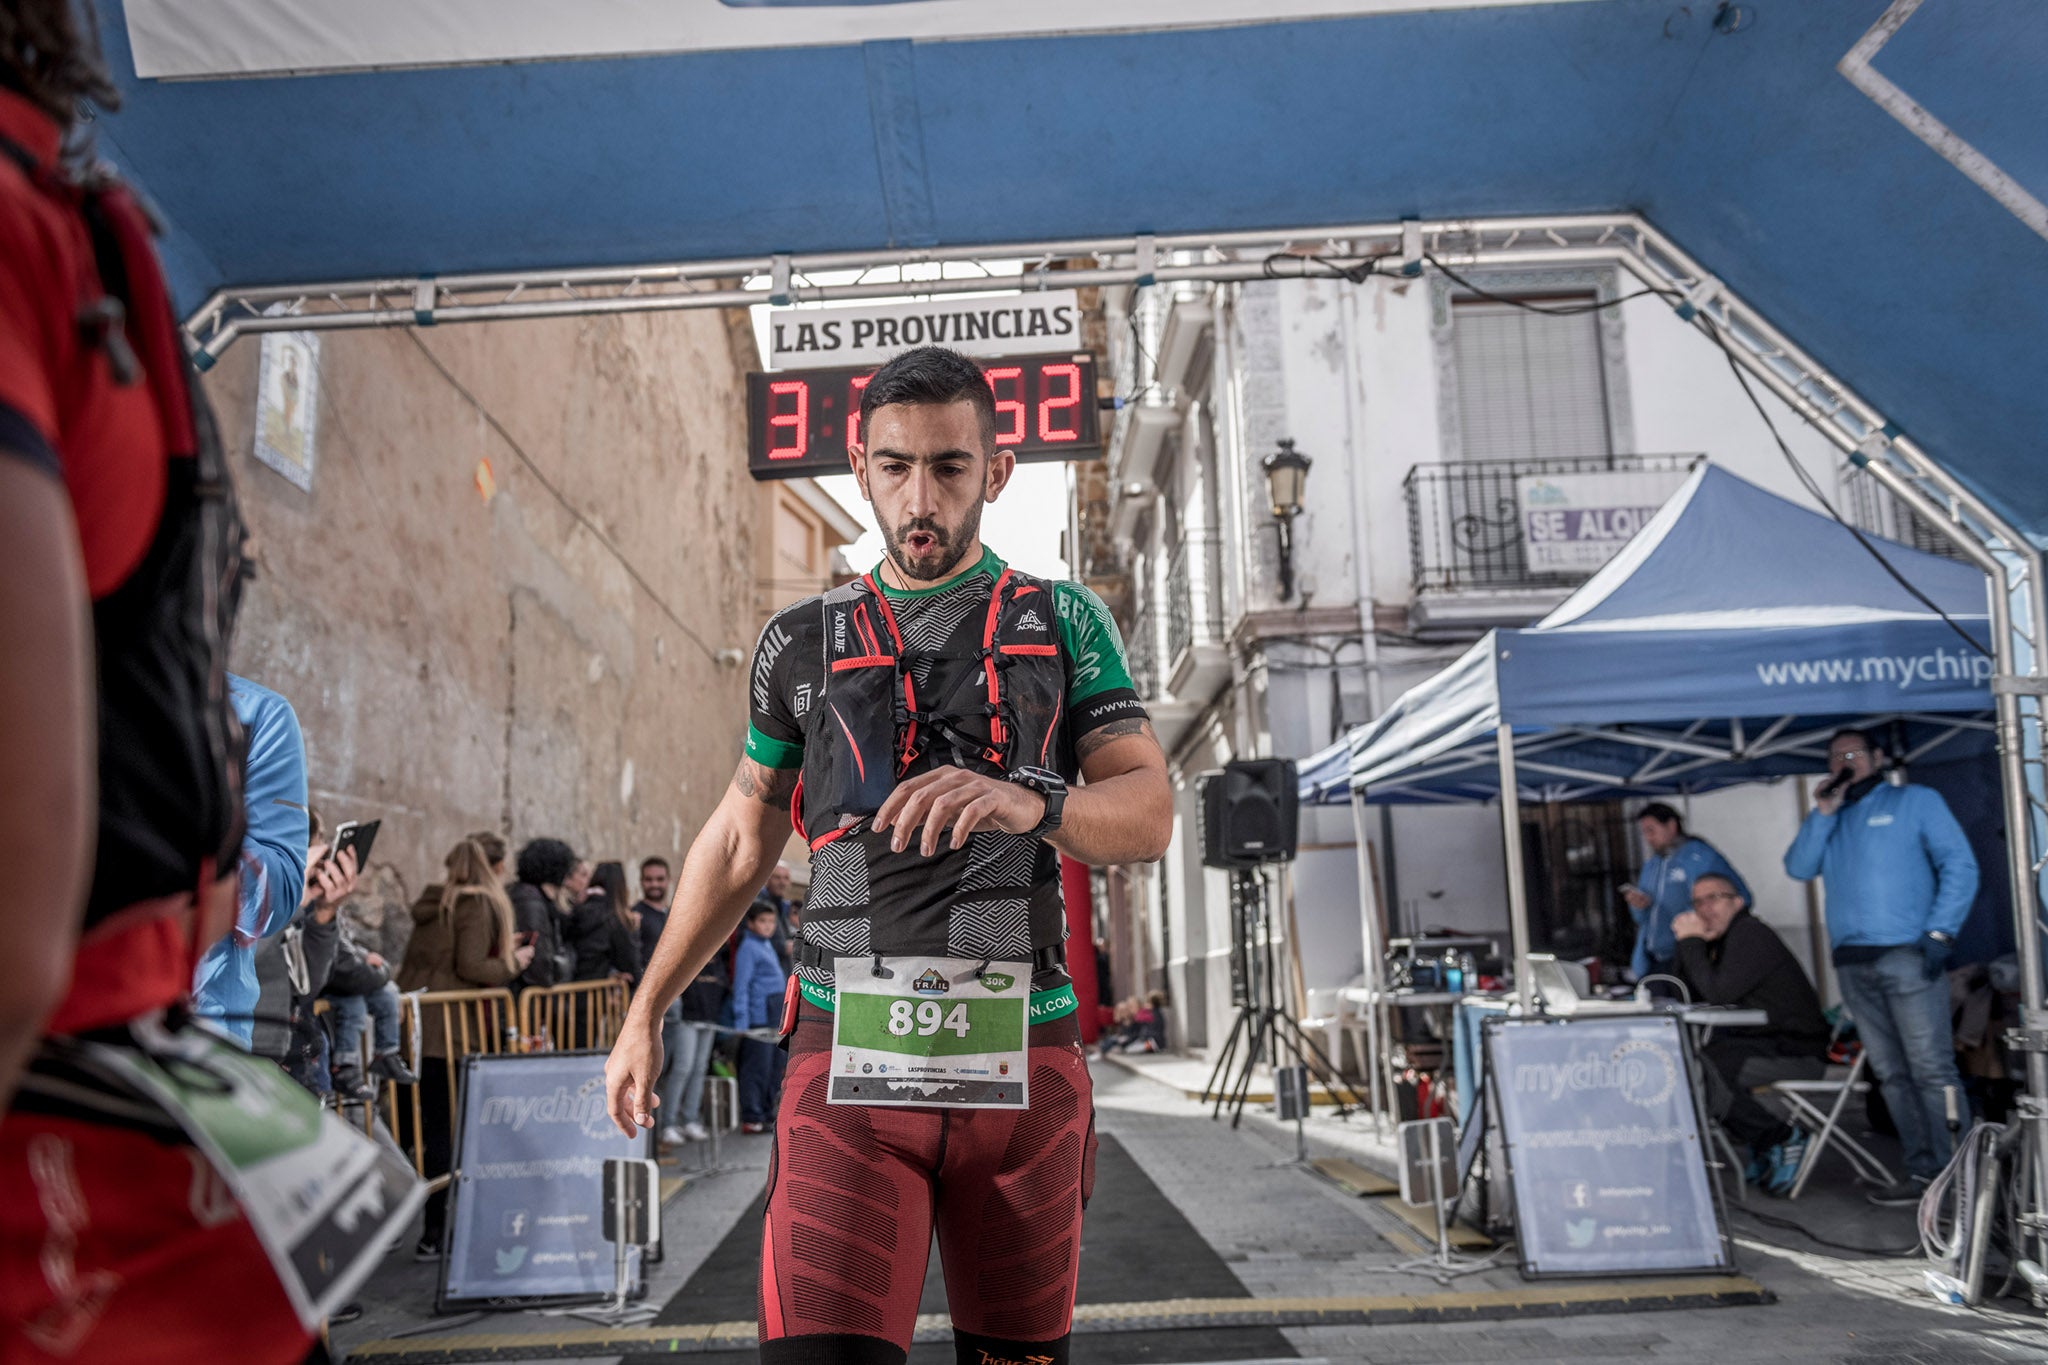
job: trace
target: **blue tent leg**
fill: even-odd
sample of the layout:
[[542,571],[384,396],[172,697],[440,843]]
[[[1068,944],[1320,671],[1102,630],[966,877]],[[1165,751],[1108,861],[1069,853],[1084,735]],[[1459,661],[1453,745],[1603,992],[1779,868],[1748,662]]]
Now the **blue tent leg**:
[[1530,951],[1526,884],[1519,816],[1519,789],[1517,780],[1512,726],[1505,722],[1498,725],[1496,735],[1510,925],[1517,1002],[1524,1018],[1533,1014],[1533,988],[1528,961]]

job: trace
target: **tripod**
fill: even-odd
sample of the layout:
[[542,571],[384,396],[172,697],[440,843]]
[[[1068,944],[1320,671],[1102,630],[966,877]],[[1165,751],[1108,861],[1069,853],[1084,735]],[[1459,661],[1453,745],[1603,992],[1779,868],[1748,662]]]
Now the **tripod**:
[[[1203,1093],[1216,1095],[1212,1119],[1220,1117],[1227,1103],[1231,1107],[1233,1128],[1239,1125],[1256,1067],[1262,1060],[1278,1065],[1282,1046],[1338,1101],[1336,1113],[1342,1118],[1367,1107],[1352,1087],[1338,1073],[1324,1052],[1281,1005],[1267,881],[1261,869],[1231,869],[1232,1001],[1238,1012]],[[1220,1091],[1217,1086],[1236,1062],[1238,1071]]]

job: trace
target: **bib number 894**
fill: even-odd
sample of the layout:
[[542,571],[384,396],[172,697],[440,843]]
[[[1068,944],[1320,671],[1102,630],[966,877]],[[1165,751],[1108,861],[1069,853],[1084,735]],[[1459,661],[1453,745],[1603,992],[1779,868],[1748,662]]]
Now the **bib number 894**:
[[952,1030],[958,1038],[966,1038],[970,1027],[964,1002],[954,1004],[949,1011],[938,1002],[929,1000],[914,1002],[900,998],[891,1002],[887,1027],[892,1036],[908,1036],[914,1032],[921,1037],[930,1037],[942,1028]]

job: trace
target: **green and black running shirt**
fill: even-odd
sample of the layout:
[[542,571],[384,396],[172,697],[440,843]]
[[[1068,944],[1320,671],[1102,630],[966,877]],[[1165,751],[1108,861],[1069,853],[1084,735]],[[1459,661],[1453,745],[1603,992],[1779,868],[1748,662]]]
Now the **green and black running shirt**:
[[[801,936],[824,956],[909,955],[983,956],[1005,961],[1029,960],[1032,950],[1064,934],[1055,851],[1038,839],[991,830],[976,833],[962,851],[942,846],[931,859],[921,858],[915,845],[897,854],[864,826],[813,848],[811,887]],[[787,770],[802,767],[808,721],[826,690],[828,647],[820,598],[813,596],[784,609],[768,622],[755,649],[750,674],[750,722],[745,753],[760,766]],[[1082,737],[1109,724],[1146,719],[1115,624],[1099,599],[1079,583],[1051,582],[1066,693],[1049,763],[1071,782],[1079,776],[1076,744]],[[922,694],[932,690],[922,654],[984,614],[1005,564],[986,550],[976,564],[942,583],[918,590],[881,586],[900,630],[910,671]],[[799,959],[799,975],[808,988],[830,989],[831,973]]]

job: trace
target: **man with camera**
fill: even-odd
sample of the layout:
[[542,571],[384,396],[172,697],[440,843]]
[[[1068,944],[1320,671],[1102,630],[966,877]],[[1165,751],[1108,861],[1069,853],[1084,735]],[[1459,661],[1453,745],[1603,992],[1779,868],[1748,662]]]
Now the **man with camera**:
[[1870,1195],[1875,1204],[1912,1205],[1950,1157],[1949,1122],[1967,1118],[1953,1050],[1947,970],[1954,942],[1977,892],[1978,866],[1963,831],[1941,796],[1930,788],[1884,780],[1882,751],[1870,733],[1846,728],[1832,738],[1829,748],[1830,779],[1815,791],[1815,804],[1783,859],[1787,874],[1800,881],[1822,876],[1826,892],[1826,914],[1837,980],[1898,1129],[1907,1173],[1901,1183]]

